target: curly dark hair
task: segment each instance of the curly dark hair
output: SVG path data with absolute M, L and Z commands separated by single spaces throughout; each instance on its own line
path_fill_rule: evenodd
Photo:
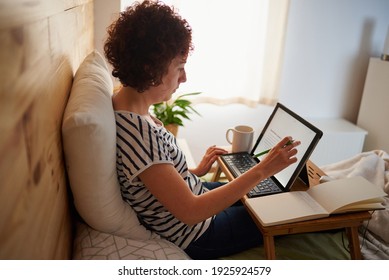
M 145 1 L 141 3 L 137 2 L 119 14 L 119 18 L 108 27 L 108 37 L 105 43 L 104 48 L 105 55 L 109 62 L 113 67 L 112 75 L 120 80 L 122 86 L 129 86 L 134 88 L 139 92 L 143 92 L 151 86 L 156 86 L 162 84 L 162 77 L 166 74 L 171 61 L 179 55 L 186 56 L 193 50 L 192 39 L 192 30 L 188 22 L 176 13 L 174 9 L 158 1 Z

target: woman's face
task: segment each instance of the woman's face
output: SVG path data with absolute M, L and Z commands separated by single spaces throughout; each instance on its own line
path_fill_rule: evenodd
M 166 74 L 162 79 L 162 84 L 157 87 L 160 91 L 162 95 L 163 101 L 165 101 L 169 100 L 174 92 L 178 89 L 180 84 L 186 82 L 186 73 L 185 71 L 186 57 L 182 56 L 178 56 L 172 60 L 168 68 L 168 72 Z

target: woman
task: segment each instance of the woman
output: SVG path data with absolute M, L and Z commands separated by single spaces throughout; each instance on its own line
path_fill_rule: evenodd
M 177 145 L 174 137 L 165 129 L 160 121 L 149 114 L 150 108 L 153 104 L 169 100 L 180 84 L 186 81 L 185 64 L 192 47 L 191 27 L 171 8 L 159 2 L 144 1 L 128 7 L 108 29 L 108 38 L 104 47 L 106 57 L 113 67 L 113 76 L 118 78 L 123 86 L 113 98 L 117 128 L 117 169 L 123 197 L 135 210 L 142 224 L 185 250 L 189 256 L 195 259 L 205 259 L 216 258 L 239 252 L 261 243 L 262 236 L 239 200 L 260 181 L 278 172 L 296 161 L 296 141 L 291 145 L 284 147 L 291 138 L 287 137 L 278 143 L 262 162 L 238 178 L 226 184 L 212 184 L 202 183 L 198 177 L 207 173 L 219 155 L 227 152 L 214 146 L 208 149 L 198 167 L 193 170 L 188 170 L 184 155 Z

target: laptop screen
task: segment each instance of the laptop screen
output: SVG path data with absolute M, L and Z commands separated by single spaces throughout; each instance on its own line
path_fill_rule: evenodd
M 298 161 L 273 176 L 285 189 L 289 189 L 305 164 L 322 135 L 322 131 L 317 128 L 278 102 L 277 104 L 253 148 L 251 154 L 254 155 L 273 147 L 283 138 L 290 135 L 293 139 L 301 141 L 300 145 L 296 147 L 298 151 L 297 156 Z M 263 155 L 257 159 L 261 160 L 267 155 Z

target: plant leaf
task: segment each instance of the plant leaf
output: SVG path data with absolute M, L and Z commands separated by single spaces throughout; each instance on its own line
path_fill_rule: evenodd
M 202 92 L 194 92 L 192 93 L 188 93 L 180 95 L 176 99 L 172 101 L 164 102 L 153 104 L 152 111 L 156 118 L 157 118 L 165 125 L 172 124 L 176 124 L 183 127 L 183 119 L 187 119 L 190 120 L 189 115 L 191 113 L 196 113 L 197 115 L 201 115 L 191 106 L 192 102 L 189 100 L 183 98 L 189 96 L 197 95 Z
M 183 94 L 177 97 L 176 100 L 180 99 L 184 98 L 182 97 L 197 95 L 202 93 L 200 92 L 192 92 L 194 93 L 189 93 Z

